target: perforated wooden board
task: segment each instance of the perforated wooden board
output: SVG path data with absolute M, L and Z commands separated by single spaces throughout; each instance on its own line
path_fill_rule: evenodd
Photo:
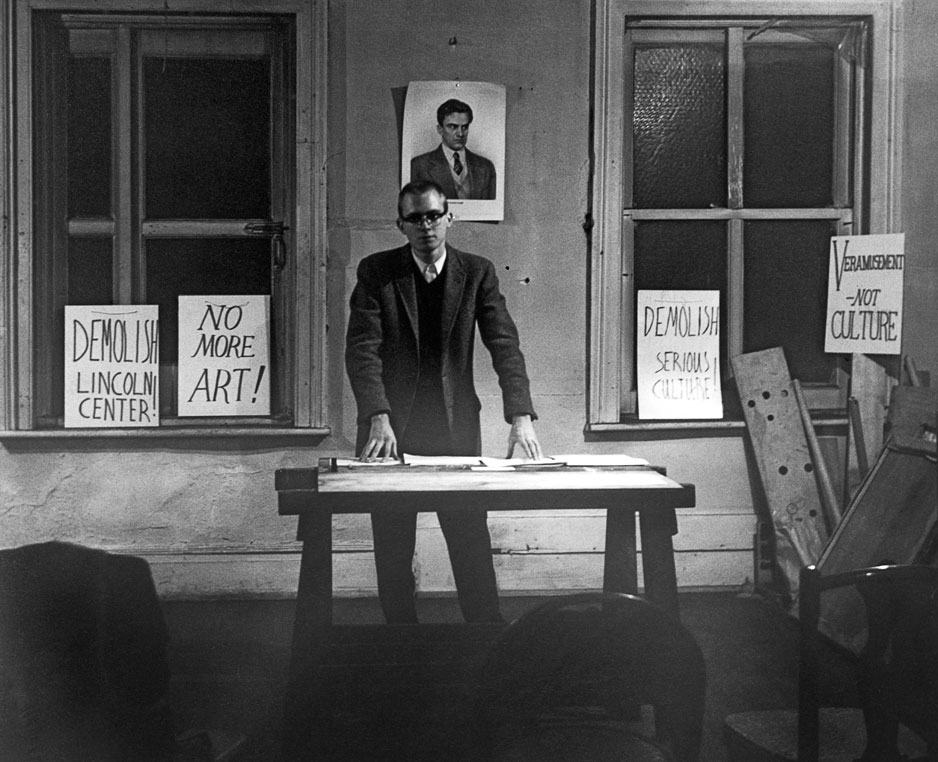
M 796 594 L 800 567 L 819 560 L 827 537 L 816 477 L 802 421 L 784 353 L 780 347 L 733 357 L 732 363 L 741 402 L 776 536 L 777 562 L 792 594 Z

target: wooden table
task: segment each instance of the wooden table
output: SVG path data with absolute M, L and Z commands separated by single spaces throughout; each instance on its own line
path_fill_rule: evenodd
M 638 513 L 641 536 L 645 595 L 677 615 L 678 607 L 672 537 L 677 531 L 675 508 L 695 505 L 695 486 L 674 482 L 661 469 L 646 466 L 525 468 L 509 471 L 445 467 L 399 466 L 349 467 L 337 466 L 335 459 L 321 459 L 318 468 L 280 469 L 275 474 L 279 514 L 299 516 L 298 537 L 303 542 L 292 647 L 287 729 L 289 733 L 291 704 L 304 702 L 299 685 L 311 675 L 328 642 L 332 625 L 332 515 L 339 513 L 369 513 L 373 511 L 455 511 L 478 506 L 488 510 L 607 509 L 603 590 L 635 594 L 638 588 L 635 519 Z

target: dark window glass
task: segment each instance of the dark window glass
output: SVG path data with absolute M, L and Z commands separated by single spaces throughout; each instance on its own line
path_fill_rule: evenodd
M 727 326 L 727 273 L 726 228 L 724 223 L 707 221 L 655 222 L 637 222 L 635 229 L 635 290 L 716 290 L 720 292 L 720 326 Z M 723 365 L 726 366 L 726 329 L 721 331 L 720 348 Z
M 112 279 L 113 265 L 112 244 L 110 239 L 77 237 L 70 237 L 68 245 L 67 303 L 71 305 L 109 305 L 113 303 L 113 292 Z
M 144 65 L 145 77 L 146 209 L 148 218 L 208 219 L 268 218 L 270 213 L 269 62 L 262 60 L 147 58 Z
M 177 296 L 182 295 L 222 295 L 231 294 L 258 295 L 271 293 L 270 241 L 265 239 L 158 239 L 147 242 L 147 304 L 159 304 L 161 362 L 175 363 L 178 351 Z
M 636 208 L 703 208 L 726 205 L 726 157 L 725 66 L 722 46 L 684 46 L 637 48 L 635 52 L 633 124 L 634 160 L 633 203 Z
M 823 207 L 832 205 L 834 110 L 834 52 L 821 45 L 800 44 L 796 45 L 754 45 L 745 47 L 744 120 L 745 143 L 744 154 L 744 201 L 747 208 L 796 208 Z
M 782 346 L 785 352 L 791 376 L 804 382 L 831 382 L 835 357 L 825 354 L 824 348 L 830 237 L 834 232 L 832 223 L 825 221 L 747 221 L 744 228 L 744 353 Z
M 70 57 L 68 65 L 68 96 L 67 159 L 68 179 L 67 183 L 68 213 L 70 217 L 107 217 L 111 215 L 111 80 L 110 63 L 107 58 L 89 57 Z

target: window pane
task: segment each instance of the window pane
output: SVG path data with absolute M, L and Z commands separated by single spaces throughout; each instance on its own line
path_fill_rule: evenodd
M 783 347 L 792 377 L 805 382 L 830 382 L 835 364 L 834 357 L 824 353 L 824 335 L 830 238 L 834 232 L 832 223 L 825 221 L 749 221 L 744 226 L 744 290 L 744 352 L 752 352 L 778 346 Z
M 633 118 L 634 160 L 633 203 L 636 208 L 705 208 L 726 205 L 725 63 L 722 46 L 687 45 L 685 46 L 636 48 L 634 59 L 634 103 Z
M 67 186 L 69 217 L 108 217 L 111 213 L 111 105 L 110 60 L 102 57 L 70 57 L 68 66 L 67 133 L 68 146 L 67 155 L 68 179 Z
M 833 204 L 834 52 L 822 45 L 800 44 L 796 45 L 750 45 L 745 48 L 744 125 L 745 138 L 744 159 L 744 199 L 747 208 L 778 207 L 800 208 L 829 206 Z
M 159 304 L 161 362 L 172 363 L 176 361 L 178 346 L 177 295 L 243 294 L 248 295 L 271 294 L 270 240 L 265 239 L 156 239 L 147 242 L 147 304 Z
M 724 367 L 726 366 L 727 286 L 726 229 L 723 222 L 700 221 L 662 222 L 638 222 L 635 227 L 635 290 L 718 290 L 720 294 L 720 316 L 721 326 L 720 349 Z
M 112 246 L 111 239 L 97 238 L 71 237 L 68 244 L 67 291 L 67 305 L 108 305 L 113 303 L 112 272 Z
M 201 218 L 212 219 L 267 218 L 270 214 L 270 119 L 269 68 L 267 60 L 148 58 L 145 62 L 146 209 L 148 218 Z
M 647 221 L 635 223 L 635 289 L 715 289 L 726 291 L 726 231 L 724 222 L 700 221 Z

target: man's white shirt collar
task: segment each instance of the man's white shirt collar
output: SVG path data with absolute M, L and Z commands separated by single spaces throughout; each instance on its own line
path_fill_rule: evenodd
M 445 248 L 441 256 L 436 260 L 433 263 L 436 269 L 438 276 L 442 271 L 447 256 Z M 421 274 L 424 274 L 428 266 L 428 264 L 418 257 L 411 248 L 412 256 Z

